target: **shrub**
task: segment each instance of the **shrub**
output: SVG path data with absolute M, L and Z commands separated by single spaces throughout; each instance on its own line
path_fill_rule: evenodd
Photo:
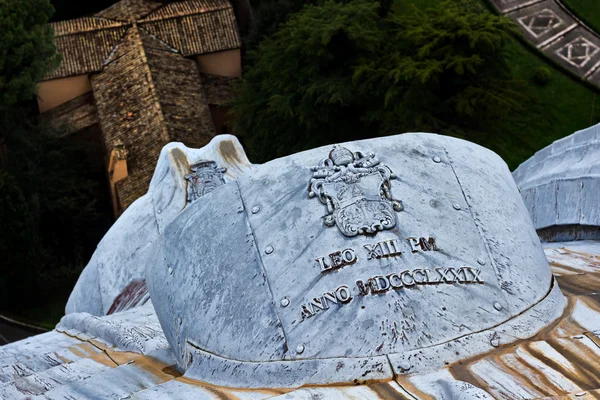
M 548 85 L 550 82 L 552 78 L 552 74 L 550 69 L 549 68 L 544 66 L 540 66 L 535 69 L 533 77 L 533 80 L 535 84 L 542 87 Z

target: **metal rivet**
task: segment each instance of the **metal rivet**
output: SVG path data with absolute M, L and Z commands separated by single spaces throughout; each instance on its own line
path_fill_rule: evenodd
M 162 210 L 160 209 L 158 209 L 157 212 L 159 214 L 161 214 Z
M 257 214 L 259 211 L 260 213 L 261 207 L 257 205 L 258 206 L 254 206 L 251 211 L 252 211 L 253 214 Z
M 290 303 L 290 302 L 289 298 L 286 297 L 282 299 L 280 304 L 281 304 L 282 307 L 287 307 Z
M 491 340 L 490 343 L 493 347 L 498 347 L 499 345 L 500 344 L 498 339 L 495 338 Z
M 434 158 L 433 156 L 433 160 L 435 163 L 439 163 L 441 162 L 441 158 L 437 156 L 435 156 Z
M 493 305 L 495 309 L 499 311 L 502 310 L 503 307 L 502 306 L 499 302 L 495 302 Z
M 168 268 L 168 272 L 170 276 L 171 275 L 173 271 L 173 269 L 170 265 Z
M 461 208 L 461 206 L 459 204 L 455 203 L 454 202 L 453 207 L 455 210 L 460 210 Z
M 407 361 L 403 361 L 399 366 L 402 372 L 410 370 L 412 367 L 412 365 Z
M 486 264 L 486 263 L 485 259 L 481 258 L 478 258 L 477 261 L 481 266 L 482 264 L 482 266 Z
M 265 253 L 267 254 L 271 254 L 274 250 L 275 249 L 271 246 L 267 246 L 265 249 Z
M 296 347 L 296 353 L 300 354 L 304 352 L 305 348 L 305 346 L 301 344 Z

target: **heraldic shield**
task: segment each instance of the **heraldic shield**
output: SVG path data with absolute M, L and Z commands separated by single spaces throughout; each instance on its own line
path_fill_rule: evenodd
M 312 168 L 314 172 L 309 187 L 309 197 L 318 196 L 322 203 L 326 205 L 329 214 L 324 217 L 325 226 L 337 225 L 343 235 L 351 237 L 360 234 L 371 234 L 381 230 L 394 228 L 396 222 L 395 211 L 402 211 L 402 202 L 392 199 L 390 179 L 396 179 L 391 170 L 377 160 L 374 154 L 364 156 L 360 153 L 353 153 L 349 150 L 340 146 L 334 146 L 327 159 L 322 160 L 319 165 Z
M 226 171 L 226 168 L 221 168 L 213 161 L 207 160 L 209 161 L 201 161 L 190 166 L 191 172 L 184 177 L 188 182 L 188 202 L 190 203 L 206 194 L 211 192 L 218 187 L 225 183 L 223 175 Z

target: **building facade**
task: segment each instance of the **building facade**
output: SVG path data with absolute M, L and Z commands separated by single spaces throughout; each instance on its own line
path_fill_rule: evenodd
M 193 147 L 205 146 L 216 134 L 228 132 L 225 103 L 233 97 L 231 82 L 241 75 L 240 36 L 234 8 L 228 0 L 189 0 L 164 3 L 146 0 L 123 0 L 92 16 L 53 23 L 56 47 L 63 57 L 62 64 L 39 83 L 38 105 L 43 119 L 62 129 L 66 134 L 85 131 L 103 142 L 115 216 L 119 215 L 134 201 L 146 192 L 161 148 L 169 142 L 178 141 Z

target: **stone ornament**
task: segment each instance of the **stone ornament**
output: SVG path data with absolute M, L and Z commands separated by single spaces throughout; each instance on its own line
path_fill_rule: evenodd
M 218 187 L 225 183 L 223 176 L 227 169 L 218 167 L 214 161 L 207 160 L 209 161 L 201 161 L 190 166 L 191 172 L 184 177 L 188 182 L 188 203 L 191 203 L 201 197 L 211 192 Z
M 568 43 L 556 51 L 555 53 L 570 64 L 578 68 L 584 68 L 600 50 L 598 46 L 581 35 L 574 40 Z
M 561 26 L 564 22 L 554 11 L 548 8 L 546 8 L 536 13 L 517 18 L 518 23 L 522 25 L 533 37 L 538 38 Z
M 309 198 L 317 196 L 322 203 L 326 205 L 328 214 L 324 218 L 324 224 L 329 227 L 336 225 L 343 235 L 353 237 L 362 234 L 372 234 L 385 229 L 392 229 L 396 224 L 395 211 L 402 211 L 403 207 L 401 202 L 392 198 L 391 191 L 391 180 L 397 178 L 390 168 L 380 162 L 372 152 L 364 156 L 361 152 L 352 153 L 349 149 L 335 144 L 328 157 L 324 159 L 316 166 L 312 167 L 313 175 L 309 185 Z

